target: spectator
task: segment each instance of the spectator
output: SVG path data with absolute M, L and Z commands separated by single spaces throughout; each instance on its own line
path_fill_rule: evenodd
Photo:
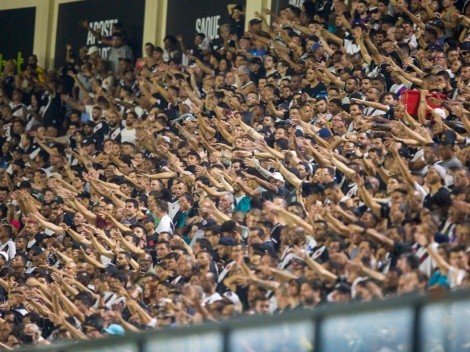
M 220 38 L 210 41 L 200 33 L 194 33 L 195 55 L 185 49 L 183 36 L 166 35 L 163 49 L 146 42 L 146 53 L 134 70 L 132 50 L 124 43 L 123 28 L 115 28 L 107 40 L 112 46 L 108 60 L 101 59 L 95 46 L 61 69 L 38 72 L 37 60 L 20 73 L 8 62 L 0 82 L 0 142 L 1 146 L 0 217 L 0 343 L 10 347 L 65 340 L 90 339 L 158 328 L 225 320 L 240 314 L 273 314 L 294 309 L 315 309 L 320 305 L 387 299 L 408 294 L 425 294 L 430 290 L 455 290 L 468 285 L 469 269 L 469 104 L 468 29 L 470 23 L 457 2 L 445 1 L 439 14 L 439 4 L 386 0 L 374 3 L 306 2 L 303 9 L 290 5 L 271 15 L 273 23 L 268 26 L 266 10 L 249 19 L 249 32 L 243 33 L 244 8 L 230 6 L 231 23 L 220 26 Z M 403 346 L 389 340 L 384 348 L 397 350 Z

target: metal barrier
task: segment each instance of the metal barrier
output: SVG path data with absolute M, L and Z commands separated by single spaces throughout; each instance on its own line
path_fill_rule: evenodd
M 36 351 L 79 352 L 168 352 L 179 351 L 192 352 L 301 351 L 320 351 L 324 352 L 351 351 L 365 352 L 370 351 L 444 351 L 449 352 L 470 350 L 470 291 L 462 290 L 436 297 L 426 296 L 410 296 L 366 303 L 357 302 L 340 305 L 325 305 L 312 310 L 301 310 L 270 316 L 258 316 L 246 317 L 217 324 L 211 323 L 195 326 L 172 328 L 97 340 L 63 344 L 59 343 L 34 349 Z

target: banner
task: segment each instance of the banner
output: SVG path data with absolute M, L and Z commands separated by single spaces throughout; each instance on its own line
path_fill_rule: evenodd
M 191 46 L 195 34 L 199 32 L 204 33 L 209 39 L 214 39 L 218 38 L 218 31 L 219 26 L 225 23 L 230 23 L 230 14 L 228 8 L 229 5 L 241 5 L 245 7 L 247 1 L 243 0 L 169 0 L 168 5 L 166 34 L 177 35 L 181 34 L 184 38 L 187 46 Z
M 27 8 L 4 10 L 0 11 L 0 22 L 2 25 L 2 37 L 0 41 L 0 67 L 3 71 L 3 62 L 12 58 L 19 65 L 27 61 L 28 57 L 33 53 L 35 27 L 36 7 L 29 7 Z
M 55 66 L 59 67 L 65 63 L 66 44 L 71 44 L 75 55 L 77 56 L 80 46 L 98 46 L 102 57 L 106 59 L 109 48 L 98 42 L 89 30 L 82 28 L 78 23 L 83 20 L 88 21 L 91 27 L 101 32 L 102 36 L 110 36 L 112 25 L 117 22 L 121 23 L 124 29 L 127 44 L 133 49 L 135 58 L 141 56 L 144 21 L 145 4 L 145 0 L 86 0 L 69 3 L 64 3 L 59 5 L 58 14 L 57 35 L 55 53 Z

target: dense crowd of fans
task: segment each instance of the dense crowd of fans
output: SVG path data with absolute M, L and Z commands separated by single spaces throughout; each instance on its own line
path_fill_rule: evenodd
M 341 0 L 322 0 L 284 8 L 278 13 L 245 14 L 242 6 L 231 7 L 231 23 L 221 25 L 216 40 L 198 33 L 192 38 L 168 35 L 162 48 L 147 42 L 144 57 L 134 61 L 132 49 L 125 44 L 125 28 L 116 23 L 111 38 L 92 32 L 103 44 L 111 46 L 107 60 L 101 59 L 98 47 L 67 48 L 66 64 L 61 69 L 45 71 L 31 55 L 23 72 L 17 72 L 13 62 L 7 62 L 1 80 L 0 103 L 0 214 L 0 341 L 3 348 L 65 340 L 95 338 L 106 335 L 228 319 L 237 315 L 270 314 L 353 300 L 367 301 L 432 290 L 448 291 L 469 286 L 470 206 L 469 193 L 470 133 L 470 17 L 465 17 L 466 5 L 447 0 L 359 0 L 347 5 Z M 388 350 L 398 350 L 399 341 L 387 340 Z M 249 31 L 243 32 L 244 15 L 250 15 Z

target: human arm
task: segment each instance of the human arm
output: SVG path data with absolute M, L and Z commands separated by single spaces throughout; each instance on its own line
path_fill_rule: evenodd
M 372 240 L 381 244 L 385 246 L 389 249 L 392 249 L 394 246 L 394 241 L 386 236 L 378 232 L 377 230 L 373 229 L 367 229 L 364 234 L 368 238 L 372 239 Z
M 330 282 L 336 282 L 337 280 L 337 276 L 328 270 L 324 268 L 324 267 L 309 256 L 305 250 L 298 247 L 297 247 L 295 248 L 294 249 L 294 254 L 303 260 L 307 265 L 310 268 L 318 274 L 322 279 L 327 281 Z

